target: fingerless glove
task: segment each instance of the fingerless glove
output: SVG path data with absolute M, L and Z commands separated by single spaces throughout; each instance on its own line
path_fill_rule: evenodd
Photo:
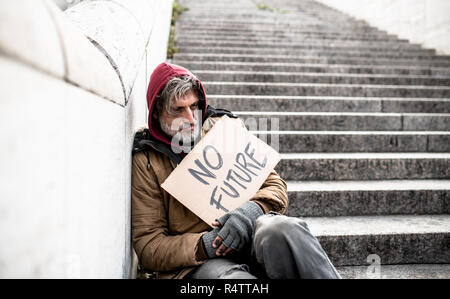
M 213 248 L 212 245 L 212 244 L 214 240 L 217 236 L 219 229 L 220 228 L 216 228 L 202 235 L 202 240 L 204 245 L 206 256 L 207 254 L 208 258 L 212 258 L 216 257 L 216 252 L 217 248 Z
M 222 238 L 222 243 L 227 247 L 239 252 L 251 239 L 255 220 L 264 213 L 258 204 L 252 201 L 248 201 L 239 208 L 228 213 L 217 220 L 221 225 L 218 235 Z

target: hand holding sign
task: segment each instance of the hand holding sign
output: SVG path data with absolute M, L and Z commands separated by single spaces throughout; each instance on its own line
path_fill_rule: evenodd
M 209 225 L 226 213 L 239 207 L 256 193 L 280 159 L 279 155 L 275 150 L 242 127 L 239 120 L 223 116 L 174 170 L 162 185 L 163 188 Z

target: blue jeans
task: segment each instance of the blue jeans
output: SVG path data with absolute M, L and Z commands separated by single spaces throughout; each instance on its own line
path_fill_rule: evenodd
M 244 251 L 231 257 L 221 257 L 210 259 L 193 271 L 188 277 L 194 279 L 255 279 L 259 278 L 282 279 L 337 279 L 341 278 L 339 274 L 331 262 L 318 241 L 310 232 L 306 222 L 298 218 L 286 216 L 271 212 L 258 218 L 255 223 L 251 247 Z

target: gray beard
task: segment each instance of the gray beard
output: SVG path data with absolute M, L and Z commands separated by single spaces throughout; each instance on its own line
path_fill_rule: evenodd
M 198 140 L 196 139 L 200 136 L 201 132 L 199 125 L 199 121 L 196 121 L 194 125 L 194 129 L 193 131 L 189 130 L 184 130 L 184 131 L 179 128 L 175 130 L 173 129 L 168 125 L 160 119 L 159 120 L 160 126 L 163 132 L 165 133 L 172 138 L 173 143 L 178 144 L 180 140 L 181 141 L 183 146 L 189 146 L 194 142 Z

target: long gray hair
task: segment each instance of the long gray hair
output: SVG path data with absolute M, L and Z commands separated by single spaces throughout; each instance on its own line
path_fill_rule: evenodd
M 165 109 L 168 114 L 173 114 L 172 107 L 171 103 L 173 98 L 177 101 L 192 89 L 195 92 L 200 101 L 203 101 L 203 93 L 200 84 L 197 79 L 193 76 L 183 76 L 179 77 L 175 77 L 168 81 L 164 88 L 158 96 L 156 102 L 156 107 L 155 105 L 157 116 L 162 112 L 162 109 Z

